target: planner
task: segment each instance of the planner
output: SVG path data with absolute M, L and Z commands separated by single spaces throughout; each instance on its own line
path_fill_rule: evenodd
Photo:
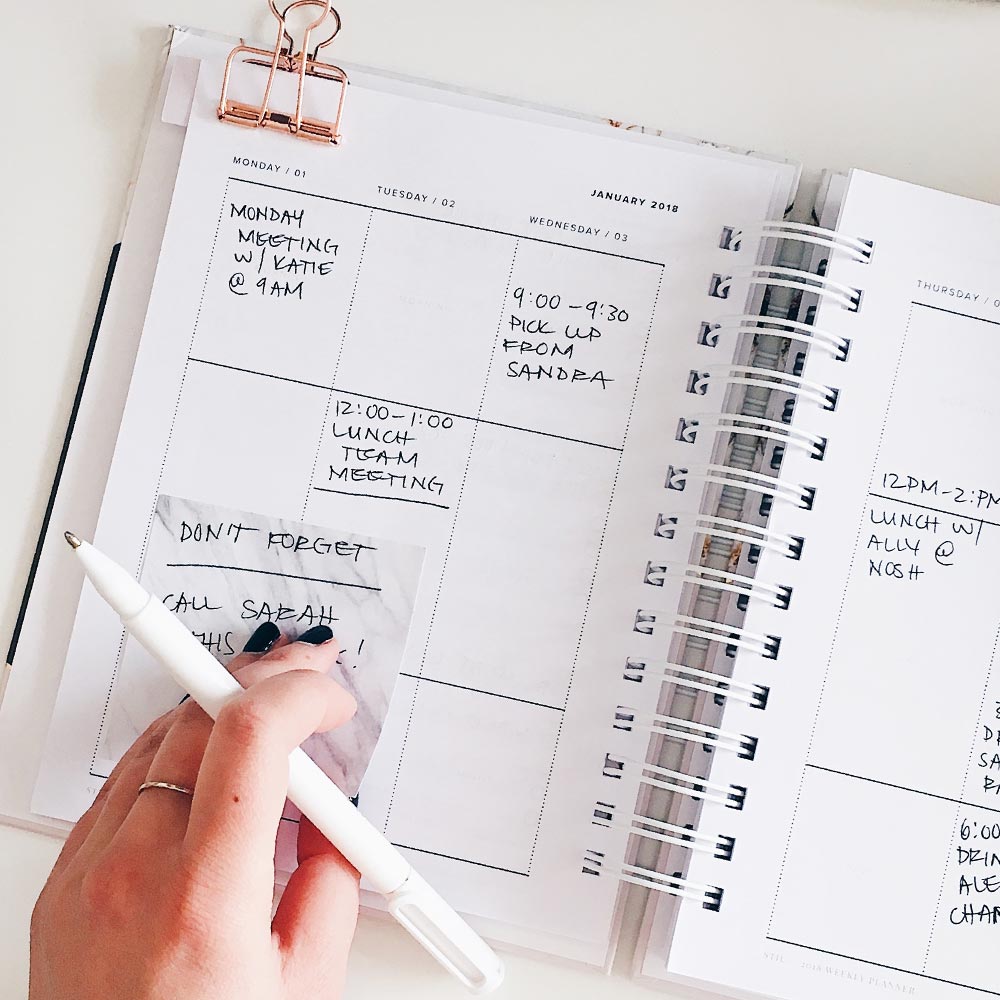
M 316 622 L 332 625 L 343 649 L 338 675 L 365 708 L 354 729 L 306 748 L 451 903 L 495 942 L 608 968 L 628 910 L 642 910 L 634 974 L 653 985 L 779 997 L 1000 992 L 991 961 L 1000 830 L 1000 690 L 990 676 L 1000 625 L 988 581 L 1000 497 L 986 436 L 995 409 L 989 384 L 1000 314 L 995 208 L 862 172 L 827 177 L 811 219 L 786 218 L 799 168 L 781 161 L 329 63 L 321 45 L 286 46 L 282 19 L 273 51 L 175 29 L 139 172 L 10 654 L 0 729 L 0 810 L 13 822 L 61 833 L 82 814 L 127 744 L 177 696 L 68 565 L 60 532 L 71 526 L 139 575 L 225 663 L 264 619 L 295 635 Z M 276 880 L 288 876 L 296 814 L 281 822 Z
M 798 561 L 776 551 L 761 551 L 757 578 L 792 592 L 785 611 L 754 601 L 747 610 L 745 628 L 781 637 L 780 653 L 773 665 L 746 648 L 734 658 L 733 680 L 769 684 L 765 711 L 734 701 L 726 704 L 724 726 L 758 739 L 752 761 L 731 753 L 713 762 L 712 783 L 746 787 L 742 810 L 705 799 L 698 829 L 735 840 L 724 861 L 715 842 L 693 856 L 685 877 L 723 891 L 717 913 L 694 901 L 651 906 L 638 965 L 643 976 L 783 997 L 918 995 L 937 998 L 996 994 L 1000 984 L 993 959 L 997 923 L 998 715 L 1000 696 L 994 661 L 1000 626 L 991 580 L 1000 498 L 988 437 L 998 415 L 994 387 L 1000 352 L 999 248 L 994 237 L 998 208 L 855 171 L 833 207 L 835 231 L 872 241 L 871 257 L 864 264 L 841 254 L 831 257 L 827 277 L 864 290 L 857 313 L 821 303 L 815 324 L 850 346 L 844 362 L 826 350 L 810 352 L 807 375 L 838 390 L 836 410 L 807 424 L 830 439 L 821 462 L 788 452 L 781 479 L 816 491 L 809 511 L 789 503 L 775 506 L 767 530 L 804 539 Z M 676 856 L 659 860 L 665 871 L 680 863 Z

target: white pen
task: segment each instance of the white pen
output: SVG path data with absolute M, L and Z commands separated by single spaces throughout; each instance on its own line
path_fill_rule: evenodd
M 473 992 L 486 993 L 498 988 L 505 971 L 499 958 L 469 925 L 431 887 L 389 841 L 352 804 L 347 797 L 299 747 L 289 755 L 288 797 L 387 901 L 389 911 L 423 947 Z M 64 533 L 67 541 L 77 554 L 93 587 L 118 615 L 131 635 L 168 670 L 181 687 L 214 719 L 225 704 L 244 690 L 237 681 L 167 608 L 147 591 L 122 567 L 70 532 Z

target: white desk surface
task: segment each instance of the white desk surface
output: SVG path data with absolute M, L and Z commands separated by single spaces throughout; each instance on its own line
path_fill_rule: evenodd
M 340 58 L 449 83 L 649 125 L 801 161 L 813 177 L 820 168 L 858 167 L 1000 203 L 1000 93 L 995 74 L 1000 4 L 957 0 L 512 0 L 487 5 L 479 0 L 335 0 L 346 24 L 337 48 Z M 0 357 L 7 375 L 0 396 L 0 520 L 11 529 L 0 551 L 0 637 L 10 634 L 49 489 L 111 246 L 114 241 L 168 22 L 270 40 L 266 0 L 104 0 L 99 4 L 57 0 L 47 5 L 7 4 L 8 49 L 3 80 L 5 117 L 2 163 Z M 53 840 L 0 827 L 0 1000 L 18 1000 L 26 995 L 29 914 L 59 845 Z M 349 998 L 406 996 L 410 1000 L 462 995 L 399 930 L 363 918 L 349 979 Z M 636 998 L 655 995 L 623 979 L 511 956 L 504 995 L 525 1000 L 556 996 Z

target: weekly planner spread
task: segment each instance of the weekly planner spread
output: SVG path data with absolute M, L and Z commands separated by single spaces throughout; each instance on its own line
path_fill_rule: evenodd
M 227 587 L 235 613 L 229 626 L 190 624 L 227 657 L 265 617 L 294 634 L 322 615 L 354 623 L 351 600 L 323 583 L 382 579 L 397 597 L 377 622 L 346 627 L 345 662 L 361 669 L 383 658 L 386 691 L 399 670 L 378 747 L 358 790 L 360 807 L 458 909 L 487 921 L 494 934 L 602 962 L 613 930 L 619 881 L 583 872 L 622 673 L 643 589 L 642 572 L 663 490 L 662 446 L 670 399 L 681 398 L 699 351 L 698 330 L 726 304 L 708 293 L 733 253 L 719 246 L 724 228 L 781 213 L 791 180 L 786 166 L 674 143 L 659 144 L 538 114 L 502 115 L 492 103 L 362 78 L 350 90 L 343 146 L 330 150 L 217 122 L 220 66 L 207 61 L 201 69 L 149 307 L 95 541 L 130 570 L 170 563 L 169 592 L 183 613 L 204 612 Z M 123 746 L 107 742 L 108 707 L 162 704 L 124 696 L 140 687 L 114 616 L 84 591 L 33 806 L 38 813 L 73 820 L 85 809 Z M 272 537 L 300 558 L 283 563 L 297 590 L 261 589 Z M 157 555 L 157 518 L 167 496 L 181 507 L 163 557 Z M 257 552 L 240 555 L 226 538 L 242 524 L 258 527 Z M 622 853 L 626 834 L 605 832 L 608 851 Z M 135 707 L 126 716 L 133 731 L 149 720 Z M 691 491 L 677 500 L 696 511 L 700 497 Z M 196 530 L 211 552 L 193 556 Z M 409 597 L 421 548 L 420 587 Z
M 492 939 L 598 965 L 610 961 L 635 884 L 645 889 L 635 968 L 648 981 L 788 1000 L 907 995 L 939 1000 L 1000 993 L 994 957 L 1000 910 L 1000 612 L 990 583 L 1000 541 L 1000 474 L 991 446 L 1000 355 L 1000 209 L 860 172 L 833 178 L 814 204 L 821 226 L 781 221 L 797 181 L 791 165 L 354 70 L 336 149 L 216 119 L 226 44 L 177 29 L 121 252 L 111 305 L 67 451 L 67 486 L 58 484 L 0 713 L 0 757 L 24 754 L 31 766 L 0 771 L 0 811 L 37 826 L 78 819 L 135 735 L 181 696 L 89 587 L 75 590 L 58 519 L 82 511 L 98 546 L 137 575 L 224 664 L 263 620 L 294 637 L 317 623 L 332 626 L 342 650 L 332 673 L 360 703 L 356 719 L 304 748 L 444 897 Z M 294 809 L 278 830 L 276 880 L 294 866 Z M 101 503 L 87 469 L 103 455 L 111 468 Z M 267 72 L 244 64 L 230 95 Z M 313 79 L 308 108 L 333 95 Z M 295 81 L 287 73 L 273 92 L 278 107 Z M 120 300 L 146 282 L 131 313 Z

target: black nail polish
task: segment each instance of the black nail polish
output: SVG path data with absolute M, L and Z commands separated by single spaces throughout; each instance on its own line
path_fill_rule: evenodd
M 280 636 L 280 630 L 273 622 L 267 621 L 258 626 L 247 641 L 242 652 L 256 654 L 267 653 Z
M 321 645 L 333 639 L 333 632 L 327 625 L 318 625 L 309 629 L 298 637 L 296 641 L 316 645 Z

